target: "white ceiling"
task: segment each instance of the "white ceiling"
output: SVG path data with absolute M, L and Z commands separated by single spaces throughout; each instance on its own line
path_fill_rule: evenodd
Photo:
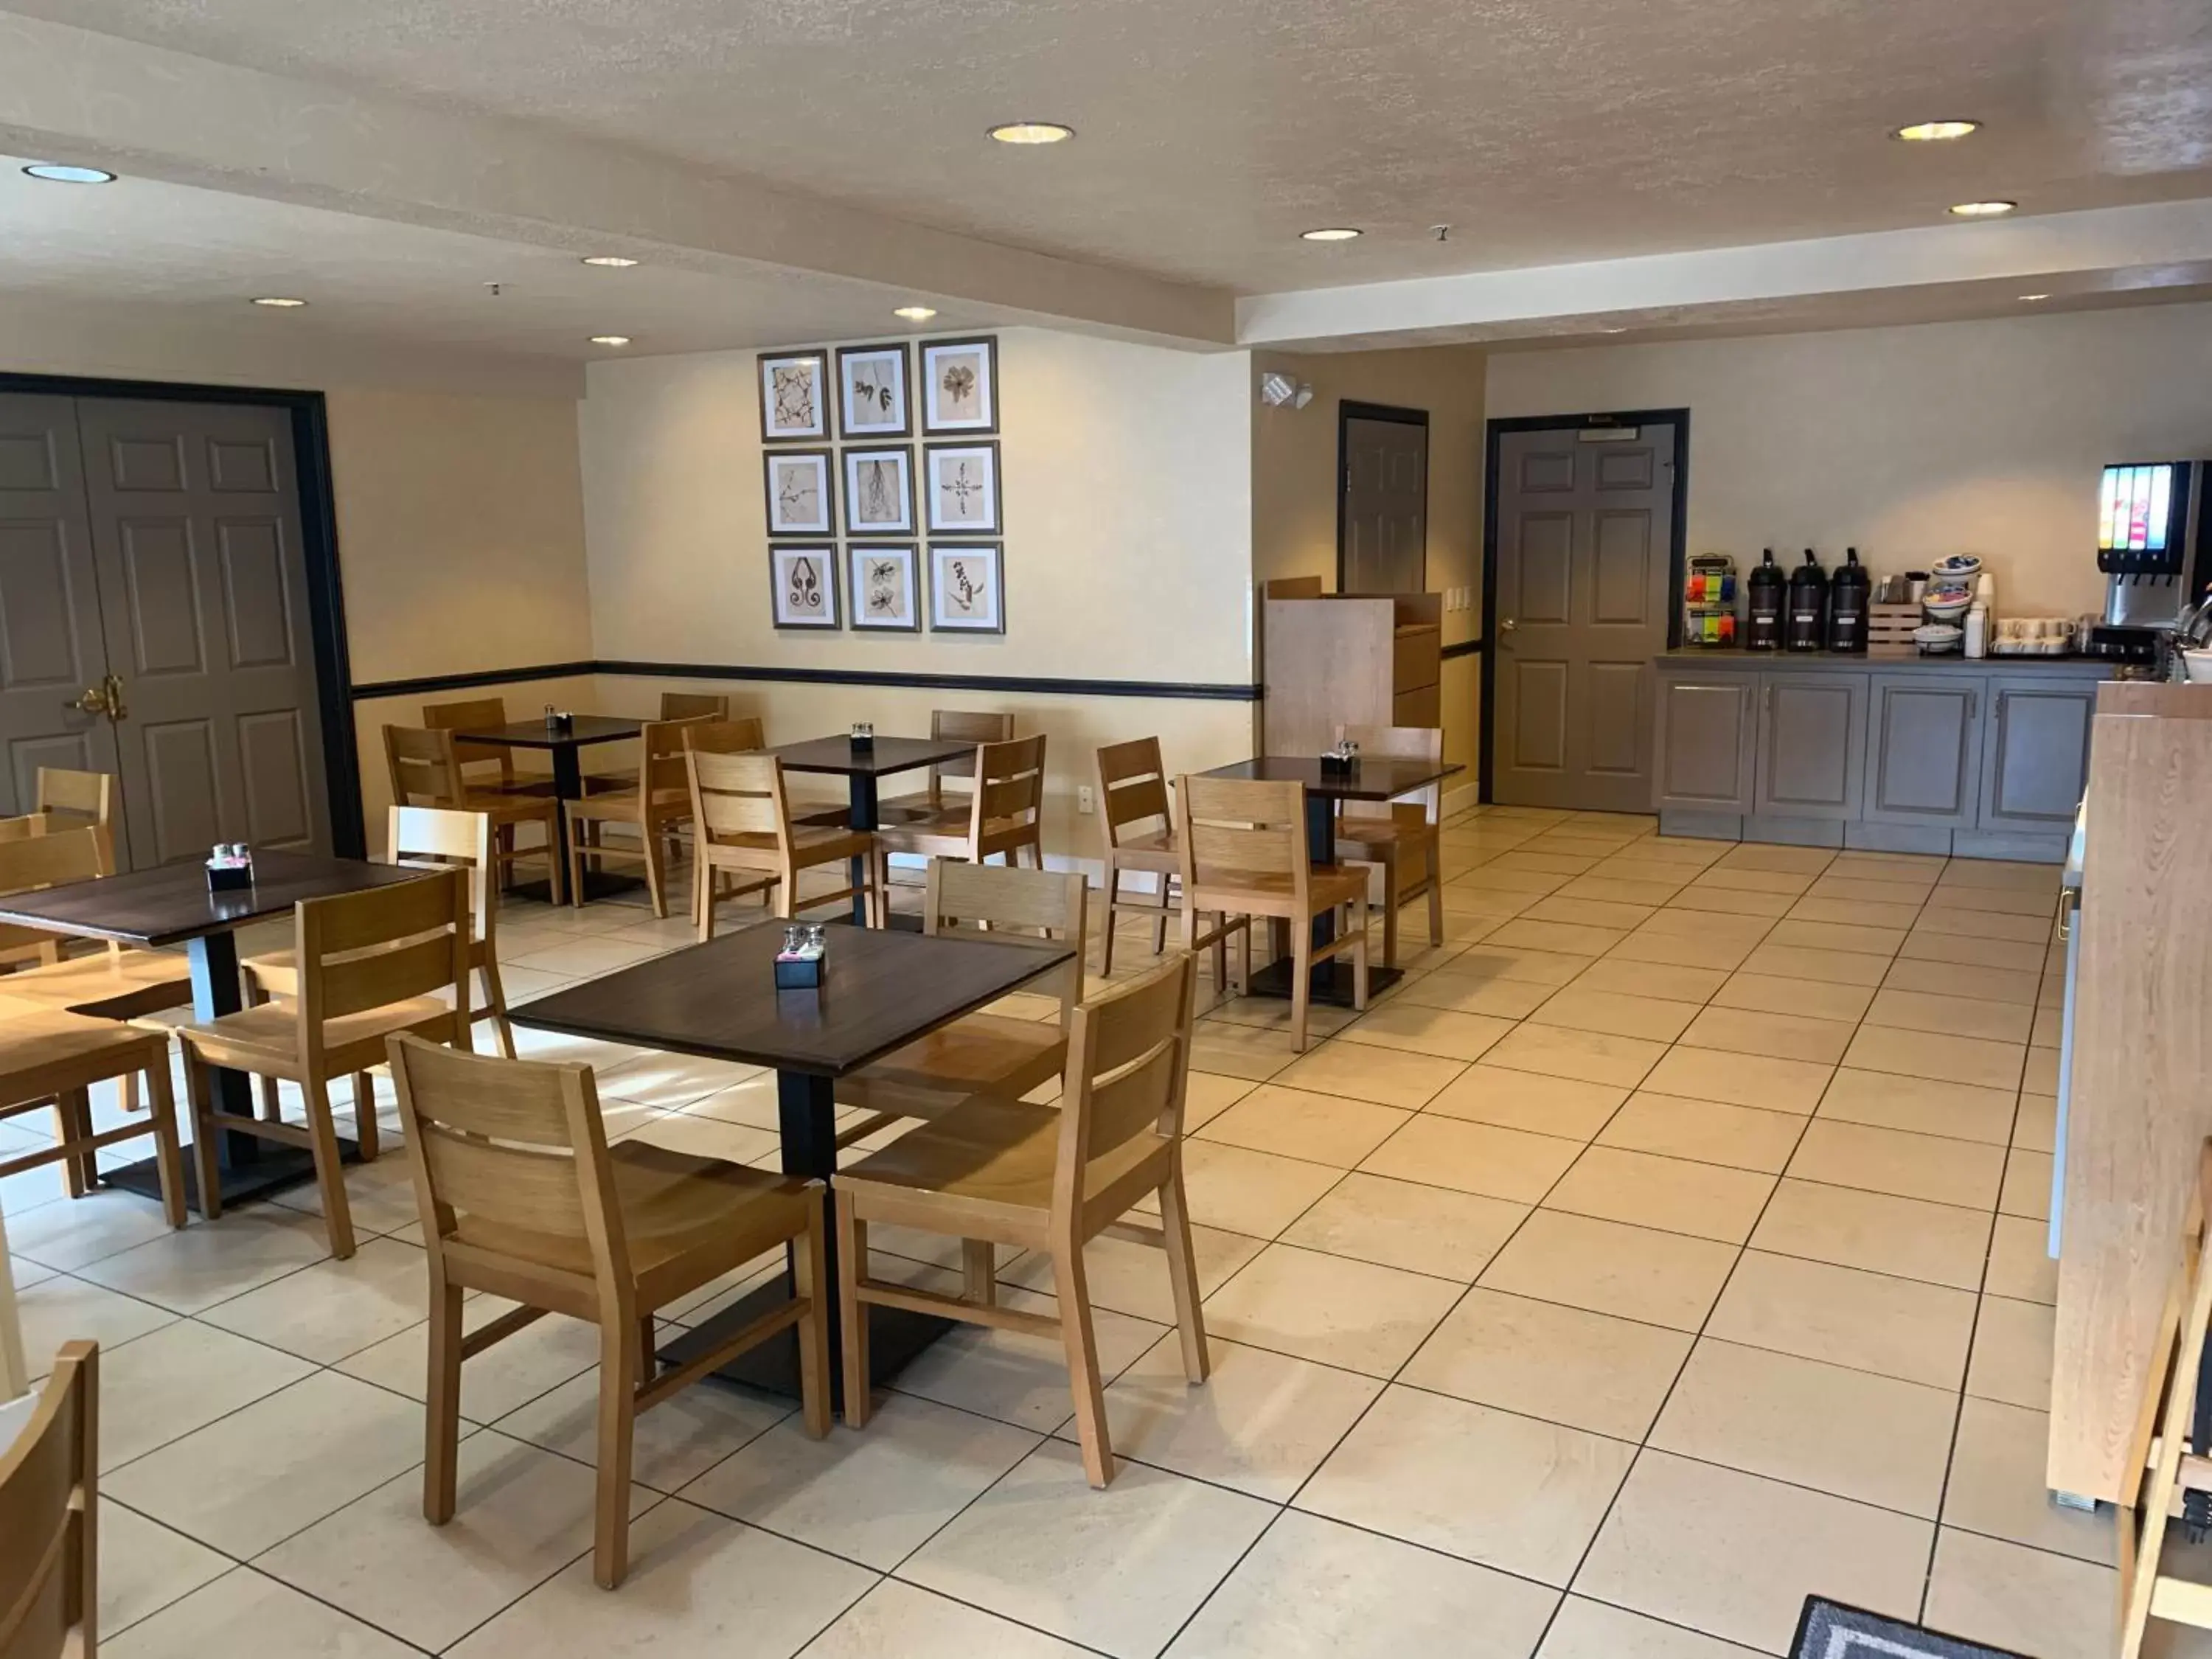
M 2004 196 L 2033 213 L 2212 195 L 2212 9 L 2198 0 L 1643 0 L 1604 7 L 1546 0 L 7 0 L 12 10 L 219 60 L 452 109 L 510 117 L 1000 242 L 1249 292 L 1844 234 L 1934 222 L 1953 200 Z M 1050 150 L 1013 151 L 983 138 L 988 124 L 1019 115 L 1069 121 L 1081 136 Z M 1900 122 L 1960 113 L 1985 120 L 1985 132 L 1955 146 L 1902 146 L 1885 135 Z M 1370 228 L 1362 242 L 1321 247 L 1297 240 L 1299 229 L 1342 222 Z

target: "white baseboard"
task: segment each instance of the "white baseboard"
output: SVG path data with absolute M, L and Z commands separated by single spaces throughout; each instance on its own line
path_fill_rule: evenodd
M 1441 811 L 1443 817 L 1449 817 L 1479 805 L 1480 784 L 1468 783 L 1446 791 L 1442 799 Z

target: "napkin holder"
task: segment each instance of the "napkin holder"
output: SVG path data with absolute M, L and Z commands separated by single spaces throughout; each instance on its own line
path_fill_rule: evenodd
M 204 866 L 208 890 L 211 894 L 247 890 L 254 886 L 254 873 L 251 864 L 219 866 L 210 863 Z
M 811 944 L 794 951 L 780 951 L 774 960 L 774 983 L 776 990 L 818 989 L 824 984 L 826 954 L 824 947 L 817 944 Z
M 1324 753 L 1318 757 L 1321 774 L 1323 778 L 1333 780 L 1349 780 L 1358 767 L 1356 757 Z
M 874 739 L 872 724 L 853 726 L 849 736 L 850 747 L 854 754 L 865 756 L 873 755 Z
M 572 713 L 557 710 L 549 704 L 544 712 L 544 722 L 550 735 L 566 737 L 574 735 L 574 716 Z

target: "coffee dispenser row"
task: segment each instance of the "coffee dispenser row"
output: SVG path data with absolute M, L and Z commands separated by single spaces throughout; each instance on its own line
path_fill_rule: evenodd
M 1856 653 L 1865 651 L 1871 580 L 1853 547 L 1846 550 L 1846 562 L 1831 574 L 1823 571 L 1812 549 L 1806 549 L 1803 562 L 1786 575 L 1770 547 L 1747 579 L 1746 647 L 1753 650 L 1826 651 Z

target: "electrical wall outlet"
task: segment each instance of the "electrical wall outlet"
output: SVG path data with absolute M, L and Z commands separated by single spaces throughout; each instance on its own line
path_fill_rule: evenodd
M 1095 811 L 1095 792 L 1091 786 L 1079 786 L 1077 793 L 1079 813 L 1090 814 Z

